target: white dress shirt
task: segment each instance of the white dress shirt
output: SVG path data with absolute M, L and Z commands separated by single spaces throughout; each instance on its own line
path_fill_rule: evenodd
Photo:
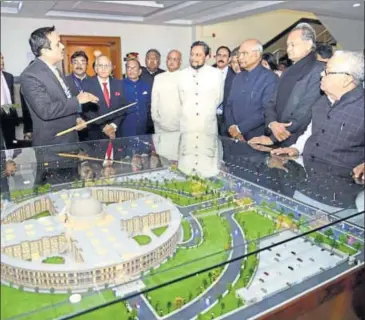
M 225 82 L 228 72 L 228 68 L 230 67 L 227 66 L 223 69 L 219 69 L 218 67 L 218 69 L 222 74 L 223 78 L 223 82 Z
M 1 106 L 7 105 L 11 105 L 12 103 L 12 101 L 10 91 L 4 75 L 2 71 L 1 74 Z
M 190 67 L 181 71 L 178 86 L 180 99 L 182 107 L 181 111 L 180 128 L 180 132 L 198 132 L 216 135 L 217 133 L 217 122 L 216 113 L 217 107 L 223 102 L 224 83 L 222 73 L 216 68 L 206 65 L 197 70 Z
M 178 132 L 180 129 L 180 121 L 181 105 L 179 97 L 178 83 L 180 71 L 170 72 L 167 71 L 156 76 L 154 82 L 152 90 L 151 113 L 156 133 L 173 132 Z
M 55 65 L 52 65 L 47 62 L 43 60 L 42 60 L 50 69 L 53 73 L 55 75 L 64 91 L 66 96 L 68 99 L 72 98 L 72 95 L 70 90 L 68 86 L 65 82 L 64 80 L 61 76 L 59 71 Z
M 312 134 L 312 122 L 310 122 L 305 132 L 297 139 L 296 143 L 290 146 L 290 148 L 294 148 L 298 150 L 300 156 L 301 155 L 302 155 L 304 151 L 305 144 Z M 331 99 L 328 96 L 328 98 L 332 105 L 336 102 L 335 101 Z

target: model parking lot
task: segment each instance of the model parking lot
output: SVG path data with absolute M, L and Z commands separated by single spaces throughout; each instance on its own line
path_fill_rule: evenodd
M 261 300 L 293 285 L 299 284 L 306 279 L 320 273 L 324 270 L 334 267 L 344 259 L 318 246 L 314 245 L 309 241 L 305 242 L 305 239 L 297 239 L 284 244 L 262 252 L 260 254 L 258 270 L 251 285 L 247 288 L 238 290 L 236 294 L 249 303 Z M 296 235 L 293 231 L 285 231 L 260 242 L 260 249 L 290 238 Z

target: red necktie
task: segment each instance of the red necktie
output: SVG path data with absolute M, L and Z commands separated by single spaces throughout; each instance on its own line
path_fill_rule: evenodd
M 107 104 L 108 108 L 110 107 L 110 96 L 109 91 L 107 85 L 107 83 L 103 83 L 104 89 L 103 87 L 103 92 L 106 104 Z
M 109 142 L 106 153 L 106 160 L 112 160 L 111 157 L 112 159 L 113 146 L 111 141 L 109 141 Z

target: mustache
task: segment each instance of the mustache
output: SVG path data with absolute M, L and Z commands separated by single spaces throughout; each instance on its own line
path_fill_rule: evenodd
M 219 60 L 218 63 L 224 63 L 224 61 L 223 60 Z

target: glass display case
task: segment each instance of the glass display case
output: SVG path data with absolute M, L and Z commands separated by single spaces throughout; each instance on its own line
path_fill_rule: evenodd
M 270 149 L 262 146 L 254 147 L 229 139 L 195 133 L 172 133 L 74 144 L 1 151 L 1 319 L 175 319 L 255 319 L 297 297 L 364 264 L 364 187 L 352 179 L 351 168 L 334 167 L 313 159 L 292 159 L 270 156 Z

